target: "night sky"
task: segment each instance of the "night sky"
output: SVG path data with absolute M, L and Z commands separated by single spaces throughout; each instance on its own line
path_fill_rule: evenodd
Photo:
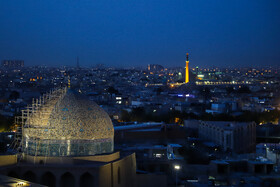
M 280 0 L 274 0 L 156 0 L 53 0 L 0 0 L 0 60 L 7 59 L 24 59 L 27 66 L 36 65 L 61 66 L 61 65 L 76 66 L 76 56 L 79 56 L 81 67 L 90 67 L 100 63 L 110 66 L 120 67 L 145 66 L 149 64 L 160 64 L 167 67 L 176 66 L 185 66 L 185 52 L 190 52 L 190 67 L 201 66 L 205 67 L 220 66 L 259 66 L 280 64 Z

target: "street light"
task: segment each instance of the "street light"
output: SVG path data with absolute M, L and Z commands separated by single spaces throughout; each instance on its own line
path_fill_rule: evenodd
M 174 169 L 176 170 L 180 170 L 180 165 L 174 165 Z
M 176 187 L 177 187 L 177 173 L 181 168 L 181 166 L 177 164 L 176 165 L 175 163 L 174 168 L 176 172 Z

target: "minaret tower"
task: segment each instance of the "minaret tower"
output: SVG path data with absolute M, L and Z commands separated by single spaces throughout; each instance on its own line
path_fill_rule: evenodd
M 71 80 L 69 74 L 68 76 L 68 87 L 70 90 L 71 86 Z
M 188 83 L 189 81 L 189 62 L 188 57 L 189 53 L 186 53 L 186 63 L 185 76 L 185 83 Z

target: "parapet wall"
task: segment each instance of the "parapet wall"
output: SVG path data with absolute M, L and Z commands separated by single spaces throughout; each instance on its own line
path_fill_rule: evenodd
M 0 155 L 0 167 L 13 165 L 17 164 L 17 155 Z
M 54 157 L 36 156 L 24 155 L 24 161 L 28 163 L 41 164 L 77 164 L 82 163 L 95 161 L 96 162 L 110 162 L 116 160 L 120 158 L 120 154 L 119 152 L 115 152 L 111 154 L 96 155 L 94 156 L 89 156 L 71 157 Z

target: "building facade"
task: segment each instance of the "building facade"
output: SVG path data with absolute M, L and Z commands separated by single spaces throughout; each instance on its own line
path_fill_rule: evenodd
M 200 121 L 199 128 L 199 137 L 204 140 L 213 142 L 222 147 L 223 151 L 228 151 L 238 153 L 248 153 L 253 152 L 255 151 L 256 139 L 256 126 L 255 122 L 245 123 L 218 121 Z

